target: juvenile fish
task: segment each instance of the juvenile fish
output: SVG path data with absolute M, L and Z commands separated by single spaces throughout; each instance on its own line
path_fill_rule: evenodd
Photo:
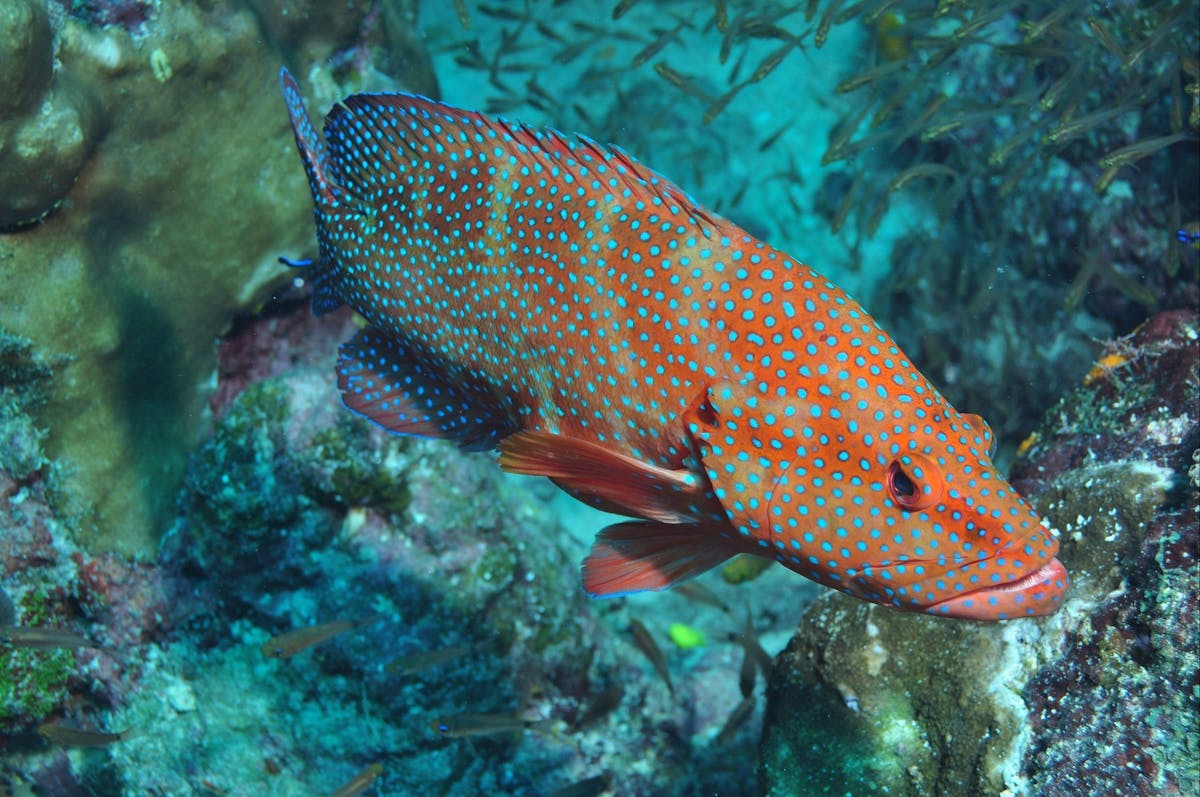
M 817 48 L 821 48 L 825 43 L 831 27 L 834 22 L 838 10 L 842 4 L 842 0 L 831 0 L 818 23 L 814 36 L 814 42 Z
M 755 700 L 753 695 L 745 696 L 731 713 L 717 735 L 715 740 L 717 744 L 723 744 L 729 741 L 740 727 L 748 720 L 753 713 L 755 706 Z
M 647 658 L 666 685 L 670 694 L 674 697 L 674 690 L 665 655 L 646 627 L 639 620 L 631 619 L 629 629 L 633 636 L 635 645 Z
M 617 708 L 623 697 L 623 688 L 619 685 L 615 685 L 597 694 L 573 726 L 571 730 L 578 731 L 584 729 L 594 724 Z
M 329 797 L 353 797 L 360 794 L 373 784 L 383 772 L 383 766 L 379 763 L 373 763 L 363 769 L 349 781 L 333 792 Z
M 431 730 L 447 738 L 496 735 L 522 732 L 526 730 L 544 731 L 548 729 L 554 720 L 532 721 L 508 714 L 485 714 L 465 713 L 457 715 L 449 715 L 437 718 L 430 725 Z
M 762 647 L 750 617 L 748 615 L 742 631 L 732 633 L 731 637 L 742 645 L 748 658 L 755 662 L 756 666 L 761 670 L 764 677 L 769 677 L 773 664 L 773 657 Z
M 1102 169 L 1107 169 L 1123 167 L 1155 153 L 1164 148 L 1192 137 L 1191 133 L 1181 131 L 1170 135 L 1142 140 L 1109 153 L 1101 158 L 1098 163 Z
M 60 629 L 34 626 L 21 626 L 9 625 L 0 627 L 0 644 L 18 648 L 46 649 L 67 648 L 89 648 L 108 652 L 105 648 L 81 635 Z
M 647 62 L 673 41 L 678 39 L 678 34 L 687 23 L 687 19 L 681 19 L 675 27 L 661 32 L 658 36 L 635 54 L 630 62 L 632 66 L 637 67 Z
M 1104 124 L 1132 110 L 1128 105 L 1115 108 L 1102 109 L 1061 123 L 1050 129 L 1043 137 L 1043 143 L 1048 145 L 1055 144 L 1060 144 L 1079 137 Z
M 293 630 L 273 637 L 263 644 L 260 648 L 264 656 L 271 658 L 289 658 L 309 648 L 322 643 L 336 636 L 373 621 L 375 617 L 362 620 L 341 620 Z
M 82 729 L 59 723 L 47 722 L 38 726 L 38 732 L 52 744 L 64 747 L 74 747 L 89 748 L 104 747 L 129 738 L 131 729 L 116 733 L 111 733 Z
M 731 613 L 731 609 L 715 592 L 699 583 L 693 582 L 686 582 L 677 587 L 674 591 L 690 600 L 716 608 L 727 614 Z
M 754 690 L 756 683 L 758 667 L 750 651 L 747 649 L 743 651 L 743 657 L 739 672 L 739 676 L 738 683 L 740 692 L 744 698 L 751 696 Z
M 619 19 L 627 13 L 637 4 L 638 0 L 619 0 L 612 12 L 612 19 L 615 20 Z
M 472 645 L 460 644 L 436 650 L 421 652 L 399 657 L 395 659 L 385 667 L 385 672 L 392 674 L 411 675 L 441 665 L 470 653 L 472 649 Z
M 750 76 L 746 82 L 753 83 L 761 81 L 783 62 L 783 61 L 797 46 L 798 42 L 794 39 L 786 43 L 764 58 L 764 59 Z
M 735 85 L 711 103 L 702 117 L 702 124 L 707 125 L 711 123 L 727 106 L 750 81 Z
M 609 788 L 611 784 L 610 776 L 607 773 L 595 776 L 561 787 L 550 794 L 550 797 L 595 797 Z

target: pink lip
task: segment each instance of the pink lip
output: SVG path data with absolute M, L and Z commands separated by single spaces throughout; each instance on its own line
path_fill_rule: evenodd
M 1001 620 L 1048 615 L 1056 611 L 1061 605 L 1062 597 L 1068 585 L 1068 575 L 1063 565 L 1056 557 L 1038 570 L 1011 582 L 989 586 L 936 603 L 925 608 L 926 612 L 934 615 L 977 620 Z

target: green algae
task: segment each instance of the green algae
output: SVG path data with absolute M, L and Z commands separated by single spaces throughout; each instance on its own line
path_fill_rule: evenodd
M 9 732 L 26 729 L 66 703 L 71 695 L 69 680 L 78 670 L 75 653 L 69 650 L 20 648 L 0 646 L 0 729 Z M 20 609 L 20 624 L 33 626 L 54 624 L 56 617 L 56 600 L 49 587 L 39 586 L 27 590 L 18 601 Z
M 77 668 L 72 652 L 57 650 L 1 649 L 0 657 L 0 728 L 10 731 L 29 726 L 33 721 L 39 721 L 67 702 L 70 696 L 69 680 Z

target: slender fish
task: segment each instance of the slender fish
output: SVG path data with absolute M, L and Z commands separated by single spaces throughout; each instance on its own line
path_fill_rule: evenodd
M 131 735 L 131 729 L 116 733 L 111 733 L 82 729 L 59 723 L 51 722 L 45 722 L 38 727 L 38 732 L 52 744 L 64 747 L 74 747 L 89 748 L 104 747 L 126 739 Z
M 379 763 L 372 763 L 364 768 L 350 780 L 332 793 L 329 797 L 353 797 L 362 793 L 374 783 L 383 773 L 383 766 Z
M 60 629 L 34 626 L 21 626 L 9 625 L 0 627 L 0 644 L 18 648 L 48 649 L 61 648 L 90 648 L 108 652 L 102 646 L 81 635 Z
M 554 720 L 542 720 L 538 721 L 526 720 L 517 716 L 497 713 L 491 714 L 464 713 L 457 715 L 449 715 L 438 718 L 431 723 L 430 728 L 439 735 L 449 738 L 456 738 L 520 733 L 527 730 L 546 731 L 552 724 Z
M 263 644 L 260 649 L 264 656 L 271 658 L 289 658 L 311 647 L 323 643 L 336 636 L 373 621 L 376 617 L 358 620 L 341 620 L 293 630 L 273 637 Z
M 662 650 L 646 627 L 639 620 L 631 619 L 629 628 L 636 646 L 647 658 L 666 685 L 670 694 L 674 697 L 674 690 L 665 655 Z

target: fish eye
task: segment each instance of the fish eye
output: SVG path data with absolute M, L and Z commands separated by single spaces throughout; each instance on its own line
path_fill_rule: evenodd
M 890 480 L 889 486 L 892 493 L 899 498 L 909 498 L 914 495 L 916 491 L 916 487 L 900 467 L 895 467 L 889 472 Z
M 944 480 L 940 471 L 929 458 L 915 453 L 900 456 L 893 460 L 888 467 L 886 478 L 886 486 L 890 497 L 899 508 L 908 511 L 917 511 L 934 505 L 941 500 L 944 490 Z

